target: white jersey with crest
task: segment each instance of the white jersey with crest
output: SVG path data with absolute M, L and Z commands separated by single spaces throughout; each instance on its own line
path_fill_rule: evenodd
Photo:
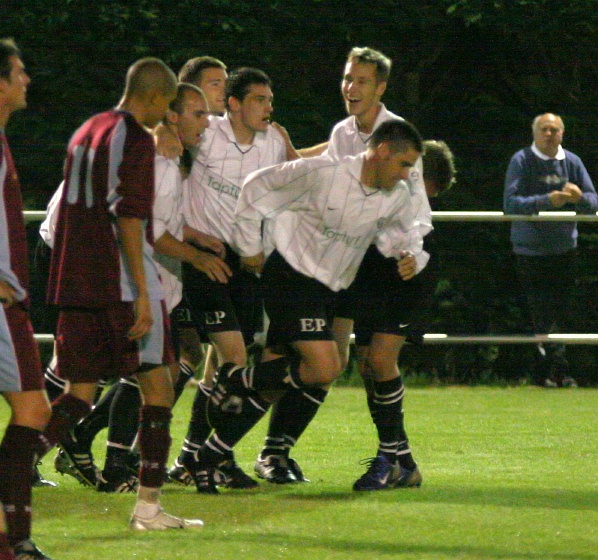
M 228 115 L 211 118 L 209 127 L 205 130 L 184 194 L 184 212 L 186 223 L 197 230 L 211 235 L 234 247 L 232 236 L 235 206 L 239 197 L 244 180 L 252 172 L 286 161 L 286 146 L 282 135 L 271 126 L 264 132 L 256 132 L 252 145 L 240 145 L 236 140 Z
M 378 234 L 392 234 L 394 254 L 388 256 L 398 256 L 400 250 L 421 251 L 422 237 L 414 222 L 408 185 L 401 180 L 391 192 L 364 186 L 360 181 L 365 154 L 358 156 L 335 160 L 326 156 L 293 161 L 256 172 L 247 178 L 235 211 L 237 220 L 234 235 L 235 244 L 242 256 L 254 256 L 263 249 L 261 226 L 262 220 L 276 217 L 270 240 L 276 249 L 295 270 L 324 284 L 334 291 L 346 288 L 351 284 L 368 247 Z
M 371 134 L 365 134 L 359 131 L 356 118 L 351 116 L 336 124 L 332 131 L 325 154 L 337 160 L 347 156 L 354 156 L 366 150 Z M 408 182 L 411 195 L 411 202 L 417 223 L 423 238 L 432 230 L 431 209 L 425 189 L 423 178 L 423 164 L 421 156 L 411 170 Z M 382 103 L 372 131 L 376 130 L 382 123 L 391 120 L 405 120 L 399 116 L 387 110 Z M 427 253 L 416 254 L 418 272 L 424 267 L 429 258 Z M 390 251 L 384 239 L 376 240 L 376 245 L 384 255 Z

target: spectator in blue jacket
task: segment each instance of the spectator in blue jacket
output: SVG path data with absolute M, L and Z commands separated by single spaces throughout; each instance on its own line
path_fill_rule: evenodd
M 593 213 L 598 211 L 598 198 L 591 179 L 581 159 L 576 155 L 562 147 L 564 124 L 560 116 L 547 113 L 536 117 L 532 123 L 533 145 L 517 152 L 511 159 L 506 176 L 504 196 L 504 209 L 507 214 L 535 214 L 541 211 L 558 210 L 573 210 L 579 213 Z M 575 332 L 576 271 L 577 222 L 535 222 L 519 221 L 511 224 L 511 237 L 518 276 L 528 301 L 535 333 L 544 334 L 555 332 Z M 571 377 L 564 345 L 539 345 L 538 368 L 534 375 L 534 381 L 545 386 L 556 387 L 576 386 L 575 380 Z

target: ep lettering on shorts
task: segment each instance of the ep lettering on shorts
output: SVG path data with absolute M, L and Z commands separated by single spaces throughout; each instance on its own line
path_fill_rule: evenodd
M 208 325 L 213 325 L 222 324 L 223 320 L 226 315 L 225 311 L 214 311 L 212 312 L 205 312 L 205 323 Z
M 301 332 L 322 332 L 326 324 L 326 320 L 322 318 L 300 318 L 301 328 Z

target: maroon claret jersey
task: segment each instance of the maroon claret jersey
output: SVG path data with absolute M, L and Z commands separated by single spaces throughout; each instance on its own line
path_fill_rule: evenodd
M 48 302 L 64 306 L 102 307 L 120 301 L 132 301 L 135 297 L 135 291 L 117 241 L 116 217 L 137 217 L 146 222 L 146 234 L 144 242 L 144 263 L 150 296 L 157 291 L 161 295 L 159 281 L 152 258 L 151 218 L 154 193 L 154 146 L 152 138 L 129 112 L 112 110 L 93 116 L 76 131 L 69 144 L 64 176 L 65 182 L 57 222 L 48 289 Z
M 22 301 L 27 305 L 26 292 L 29 285 L 28 256 L 26 232 L 23 216 L 23 207 L 20 187 L 14 163 L 3 131 L 0 129 L 0 188 L 2 189 L 0 203 L 0 279 L 5 281 L 15 289 L 17 300 Z

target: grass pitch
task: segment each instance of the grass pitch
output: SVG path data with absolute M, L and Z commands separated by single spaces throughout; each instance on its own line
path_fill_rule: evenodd
M 203 518 L 205 529 L 139 534 L 126 529 L 134 498 L 130 495 L 104 495 L 79 485 L 74 479 L 55 474 L 50 456 L 40 470 L 61 485 L 56 489 L 34 489 L 34 541 L 55 560 L 109 559 L 120 560 L 212 559 L 217 560 L 297 559 L 301 560 L 348 559 L 459 559 L 586 560 L 598 558 L 598 468 L 597 464 L 598 390 L 547 390 L 531 387 L 512 388 L 462 387 L 410 389 L 405 402 L 406 419 L 414 454 L 425 478 L 422 488 L 363 493 L 351 492 L 352 483 L 364 472 L 358 460 L 375 454 L 376 436 L 366 408 L 363 390 L 353 387 L 336 387 L 293 453 L 312 483 L 280 487 L 264 483 L 255 491 L 224 491 L 218 496 L 199 496 L 191 489 L 166 484 L 162 503 L 174 515 Z M 250 473 L 267 427 L 262 423 L 237 446 L 238 463 Z M 193 393 L 187 389 L 174 411 L 172 456 L 179 452 Z M 103 456 L 101 439 L 94 450 L 99 461 Z M 5 421 L 8 407 L 0 405 L 0 415 Z

